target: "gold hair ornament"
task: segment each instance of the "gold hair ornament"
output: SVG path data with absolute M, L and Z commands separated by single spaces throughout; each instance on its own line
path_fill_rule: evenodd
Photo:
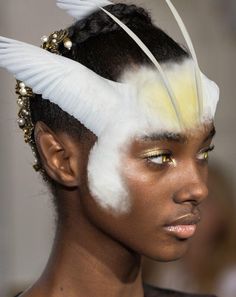
M 18 96 L 17 103 L 20 109 L 18 113 L 18 118 L 17 122 L 19 126 L 19 128 L 23 130 L 24 134 L 24 138 L 25 142 L 29 144 L 32 150 L 35 160 L 33 167 L 36 171 L 41 171 L 42 167 L 38 158 L 37 153 L 36 146 L 33 135 L 34 129 L 34 123 L 33 125 L 30 109 L 30 102 L 35 96 L 31 88 L 27 87 L 23 82 L 17 80 L 16 88 L 15 91 Z M 49 37 L 43 36 L 41 39 L 43 43 L 40 47 L 54 54 L 61 55 L 59 51 L 59 46 L 63 43 L 64 47 L 71 51 L 72 43 L 68 36 L 69 34 L 68 29 L 53 32 Z

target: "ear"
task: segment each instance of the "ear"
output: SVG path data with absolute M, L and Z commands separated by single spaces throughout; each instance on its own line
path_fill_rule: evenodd
M 58 183 L 68 187 L 78 187 L 80 183 L 79 161 L 78 159 L 80 156 L 79 147 L 79 143 L 77 143 L 69 136 L 65 133 L 55 133 L 44 123 L 40 121 L 36 123 L 35 128 L 34 135 L 36 144 L 41 160 L 43 167 L 46 171 L 49 176 Z

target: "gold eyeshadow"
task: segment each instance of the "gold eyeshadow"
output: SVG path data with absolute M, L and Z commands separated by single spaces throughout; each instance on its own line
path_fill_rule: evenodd
M 170 154 L 170 151 L 166 150 L 159 149 L 155 148 L 157 149 L 152 149 L 146 150 L 140 154 L 139 155 L 140 158 L 149 158 L 160 155 L 169 154 Z
M 172 153 L 168 150 L 155 148 L 151 149 L 146 150 L 139 154 L 138 155 L 139 158 L 150 158 L 163 155 L 169 155 Z M 201 150 L 198 154 L 204 154 L 205 152 L 206 156 L 210 152 L 214 150 L 214 145 L 212 145 L 209 147 Z

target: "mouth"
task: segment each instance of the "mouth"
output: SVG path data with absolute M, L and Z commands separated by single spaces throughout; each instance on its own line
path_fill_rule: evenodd
M 170 234 L 180 239 L 187 239 L 192 237 L 196 231 L 197 227 L 197 225 L 200 221 L 200 215 L 199 213 L 195 215 L 193 214 L 189 214 L 182 216 L 170 223 L 164 226 L 165 231 L 166 231 Z

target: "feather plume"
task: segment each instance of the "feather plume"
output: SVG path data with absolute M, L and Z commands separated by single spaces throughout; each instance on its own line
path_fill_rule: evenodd
M 98 136 L 102 133 L 103 129 L 108 125 L 120 101 L 120 97 L 125 97 L 127 90 L 127 85 L 111 81 L 103 78 L 81 64 L 70 59 L 57 55 L 51 53 L 38 47 L 25 43 L 4 37 L 0 37 L 0 66 L 5 68 L 15 75 L 16 79 L 23 81 L 28 87 L 32 88 L 34 93 L 41 94 L 44 99 L 47 99 L 61 107 L 65 111 L 73 116 L 80 121 L 89 129 Z
M 171 11 L 176 20 L 177 23 L 183 35 L 188 47 L 192 57 L 195 64 L 195 73 L 196 83 L 198 95 L 198 101 L 199 115 L 200 119 L 203 112 L 203 93 L 202 86 L 201 73 L 197 57 L 192 41 L 185 25 L 181 17 L 171 1 L 172 0 L 165 0 Z
M 108 0 L 61 0 L 57 0 L 57 6 L 62 9 L 67 11 L 68 13 L 69 14 L 78 20 L 81 20 L 91 14 L 97 10 L 101 7 L 102 7 L 113 4 L 113 3 Z

